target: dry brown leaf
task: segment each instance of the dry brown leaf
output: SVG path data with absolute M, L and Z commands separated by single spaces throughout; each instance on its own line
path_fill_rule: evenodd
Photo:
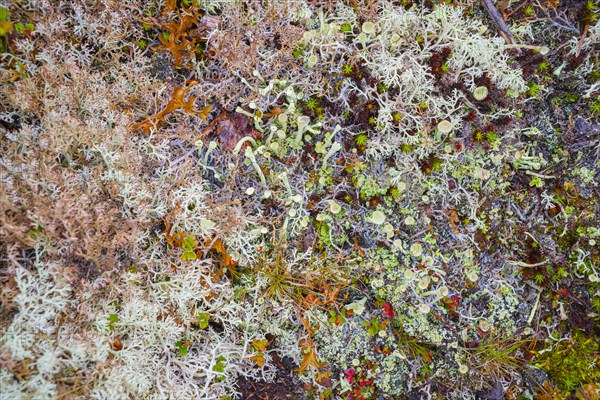
M 308 334 L 307 339 L 300 339 L 299 344 L 302 350 L 303 358 L 299 366 L 296 370 L 300 375 L 306 371 L 311 365 L 317 370 L 317 376 L 316 381 L 320 383 L 325 381 L 331 374 L 326 371 L 321 371 L 322 368 L 329 364 L 326 362 L 319 362 L 317 356 L 315 347 L 311 340 L 311 336 L 314 331 L 318 330 L 318 326 L 314 328 L 310 327 L 308 319 L 301 317 L 302 324 L 306 327 Z
M 164 16 L 168 15 L 171 12 L 175 11 L 177 7 L 177 0 L 165 0 L 164 4 L 163 9 L 161 12 L 161 15 Z
M 142 131 L 147 134 L 150 134 L 152 128 L 159 128 L 165 123 L 164 119 L 168 114 L 181 108 L 188 113 L 194 115 L 199 115 L 202 120 L 206 122 L 207 117 L 211 110 L 210 104 L 200 111 L 193 108 L 195 100 L 195 97 L 190 95 L 187 101 L 184 99 L 187 92 L 191 87 L 197 84 L 197 82 L 193 81 L 185 88 L 175 86 L 173 93 L 172 98 L 163 110 L 151 117 L 138 123 L 131 125 L 130 129 L 133 131 Z
M 119 351 L 123 349 L 123 344 L 119 338 L 115 338 L 115 339 L 111 344 L 110 346 L 112 350 L 117 351 Z
M 270 117 L 276 116 L 284 112 L 283 111 L 281 108 L 277 107 L 276 107 L 270 112 L 268 112 L 264 114 L 264 116 L 269 118 Z
M 174 59 L 176 67 L 182 67 L 184 57 L 191 57 L 196 50 L 198 44 L 204 40 L 199 34 L 199 30 L 201 23 L 202 14 L 195 4 L 193 4 L 182 12 L 178 12 L 178 16 L 177 20 L 172 20 L 167 23 L 159 23 L 156 19 L 142 20 L 141 22 L 158 26 L 164 31 L 169 33 L 167 40 L 162 35 L 158 37 L 163 46 L 152 47 L 153 50 L 165 50 L 170 52 Z M 176 10 L 176 1 L 172 0 L 167 0 L 161 14 L 163 17 L 171 12 Z
M 361 257 L 363 257 L 365 256 L 365 252 L 363 250 L 360 246 L 358 242 L 358 239 L 356 235 L 354 237 L 354 243 L 353 245 L 355 250 L 359 253 Z
M 589 383 L 580 387 L 575 397 L 579 400 L 588 400 L 600 399 L 600 385 L 595 383 Z
M 189 234 L 186 232 L 179 232 L 175 231 L 172 235 L 165 234 L 165 237 L 168 244 L 173 247 L 178 248 L 182 247 L 185 237 Z
M 201 138 L 207 137 L 211 138 L 212 137 L 217 138 L 227 149 L 234 150 L 238 142 L 243 138 L 249 136 L 254 139 L 258 139 L 262 137 L 262 134 L 253 128 L 248 117 L 239 113 L 224 113 L 211 122 L 211 123 L 201 134 Z
M 341 287 L 332 287 L 328 285 L 327 284 L 324 290 L 324 303 L 322 304 L 326 305 L 334 303 L 337 301 L 337 298 L 341 289 Z
M 457 225 L 459 221 L 458 213 L 454 210 L 448 210 L 447 213 L 449 217 L 449 223 L 452 230 L 455 234 L 457 234 L 461 232 L 457 229 Z
M 165 238 L 168 244 L 174 247 L 181 247 L 183 243 L 185 236 L 187 236 L 187 232 L 173 232 L 171 235 L 171 230 L 173 225 L 172 220 L 176 219 L 178 215 L 182 210 L 178 203 L 172 211 L 168 212 L 162 220 L 165 226 L 165 229 L 161 233 Z
M 559 400 L 563 398 L 563 397 L 560 391 L 552 386 L 548 381 L 544 381 L 543 385 L 539 387 L 539 391 L 536 395 L 535 400 Z
M 296 369 L 299 374 L 301 374 L 308 369 L 308 367 L 312 365 L 317 371 L 328 363 L 324 362 L 322 363 L 318 361 L 314 345 L 310 339 L 302 339 L 299 343 L 302 349 L 303 359 L 300 364 L 300 366 Z
M 220 259 L 221 266 L 226 268 L 230 270 L 235 267 L 235 262 L 227 252 L 223 243 L 220 239 L 216 239 L 209 250 L 215 251 L 219 255 Z M 210 241 L 208 241 L 206 245 L 210 245 Z
M 258 354 L 250 357 L 250 358 L 251 361 L 255 362 L 257 366 L 262 367 L 265 363 L 265 359 L 264 354 L 260 353 Z

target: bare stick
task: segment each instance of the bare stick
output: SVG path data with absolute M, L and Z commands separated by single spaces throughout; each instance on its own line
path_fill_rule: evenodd
M 491 0 L 481 0 L 481 3 L 488 13 L 493 22 L 494 22 L 505 38 L 506 41 L 510 44 L 516 44 L 514 37 L 510 31 L 507 25 L 502 17 L 500 13 Z

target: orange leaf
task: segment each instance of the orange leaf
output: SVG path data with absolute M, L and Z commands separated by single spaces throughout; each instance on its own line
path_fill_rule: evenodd
M 164 119 L 168 114 L 181 108 L 189 114 L 194 115 L 199 115 L 202 120 L 206 122 L 207 117 L 211 110 L 211 106 L 209 105 L 204 107 L 202 111 L 197 110 L 193 108 L 195 100 L 195 96 L 189 96 L 187 103 L 185 100 L 185 96 L 191 87 L 197 84 L 197 82 L 193 81 L 185 88 L 178 86 L 174 87 L 172 98 L 164 109 L 158 113 L 141 122 L 131 125 L 130 129 L 133 131 L 142 131 L 147 134 L 150 134 L 152 128 L 159 128 L 165 123 Z
M 177 0 L 167 0 L 164 2 L 164 6 L 162 12 L 161 10 L 161 15 L 164 16 L 165 16 L 171 12 L 175 11 L 177 7 Z
M 187 232 L 179 232 L 175 231 L 172 235 L 165 234 L 165 237 L 168 244 L 173 247 L 178 248 L 182 247 L 182 245 L 186 236 L 188 235 Z
M 261 352 L 257 353 L 259 354 L 250 357 L 250 360 L 254 361 L 259 367 L 262 367 L 265 363 L 265 358 L 263 353 Z
M 449 223 L 451 228 L 453 232 L 457 234 L 461 232 L 457 229 L 457 223 L 459 222 L 459 218 L 457 212 L 454 210 L 448 210 L 447 213 L 449 217 Z
M 354 249 L 359 253 L 361 257 L 363 257 L 365 256 L 365 252 L 362 249 L 358 243 L 358 239 L 356 235 L 354 237 Z
M 110 347 L 111 345 L 112 350 L 117 351 L 121 351 L 123 348 L 123 344 L 119 338 L 115 338 L 115 340 L 111 343 Z
M 235 265 L 231 257 L 227 252 L 223 243 L 220 239 L 216 239 L 212 245 L 211 250 L 217 252 L 220 257 L 220 259 L 221 265 L 229 269 L 229 268 L 233 268 Z
M 301 321 L 307 330 L 308 334 L 307 339 L 303 339 L 299 341 L 302 350 L 303 358 L 299 366 L 296 370 L 300 375 L 310 367 L 308 366 L 313 366 L 317 372 L 317 382 L 321 382 L 331 374 L 320 370 L 328 364 L 327 362 L 319 362 L 317 356 L 315 347 L 310 337 L 312 333 L 319 329 L 317 325 L 315 328 L 310 327 L 309 320 L 301 316 Z
M 267 117 L 271 117 L 279 115 L 279 114 L 283 113 L 283 110 L 281 108 L 277 107 L 270 112 L 265 113 L 264 116 Z
M 169 34 L 168 40 L 159 35 L 159 39 L 163 45 L 151 48 L 154 50 L 165 50 L 170 52 L 174 59 L 176 68 L 182 66 L 184 57 L 187 58 L 192 57 L 199 43 L 206 40 L 200 36 L 199 30 L 201 23 L 202 13 L 196 5 L 192 4 L 189 8 L 184 8 L 183 13 L 177 11 L 177 18 L 169 21 L 168 23 L 159 23 L 155 19 L 143 20 L 141 22 L 158 26 Z M 166 0 L 161 15 L 164 16 L 177 9 L 177 0 Z
M 266 346 L 268 342 L 266 339 L 262 340 L 258 339 L 254 339 L 252 342 L 253 345 L 256 351 L 263 352 L 266 350 Z
M 296 370 L 300 375 L 309 368 L 308 367 L 312 365 L 317 371 L 321 368 L 328 364 L 325 362 L 322 363 L 318 361 L 316 351 L 314 345 L 310 339 L 302 339 L 299 343 L 302 349 L 303 359 L 300 364 L 300 365 Z
M 432 361 L 431 352 L 429 351 L 427 351 L 422 354 L 422 358 L 424 362 L 429 363 Z

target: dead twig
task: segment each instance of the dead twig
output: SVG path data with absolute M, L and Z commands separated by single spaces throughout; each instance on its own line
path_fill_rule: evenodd
M 577 58 L 579 57 L 582 49 L 583 43 L 586 37 L 590 27 L 590 24 L 586 24 L 578 42 L 578 49 L 575 56 Z
M 492 20 L 497 27 L 500 31 L 503 37 L 504 37 L 508 44 L 512 44 L 515 45 L 516 43 L 512 34 L 502 16 L 491 0 L 481 0 L 482 5 L 486 10 Z M 516 50 L 520 53 L 519 49 Z

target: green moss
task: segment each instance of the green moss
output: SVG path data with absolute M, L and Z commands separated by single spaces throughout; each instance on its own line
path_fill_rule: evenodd
M 600 371 L 596 366 L 599 361 L 599 357 L 598 353 L 599 345 L 595 337 L 586 337 L 581 331 L 576 331 L 571 341 L 564 341 L 557 344 L 551 352 L 543 353 L 541 358 L 538 361 L 537 366 L 547 371 L 550 378 L 563 390 L 571 390 L 583 384 L 591 382 L 600 378 Z
M 543 73 L 548 71 L 550 66 L 548 62 L 542 61 L 544 62 L 539 63 L 537 67 L 537 71 L 540 73 Z
M 403 153 L 409 153 L 413 150 L 411 145 L 407 144 L 402 144 L 400 148 Z
M 344 33 L 348 33 L 352 32 L 352 28 L 351 24 L 347 23 L 345 23 L 340 26 L 340 31 Z
M 580 97 L 579 94 L 575 93 L 568 93 L 564 98 L 566 102 L 573 103 L 578 101 Z
M 323 221 L 322 222 L 316 223 L 317 230 L 319 238 L 319 246 L 323 248 L 324 247 L 330 247 L 332 246 L 330 233 L 330 228 L 328 224 Z
M 355 137 L 355 142 L 357 146 L 364 146 L 366 143 L 368 139 L 368 137 L 366 133 L 361 133 Z
M 495 132 L 488 132 L 486 136 L 486 140 L 488 143 L 493 145 L 497 143 L 498 139 L 498 134 Z
M 582 15 L 581 21 L 585 24 L 593 25 L 597 22 L 599 18 L 598 12 L 598 7 L 594 0 L 588 0 L 583 7 L 581 11 L 580 15 Z
M 343 66 L 343 74 L 349 76 L 351 76 L 353 73 L 353 67 L 351 65 L 347 64 Z
M 600 313 L 600 297 L 594 297 L 592 301 L 592 307 L 593 307 L 595 312 L 598 313 Z
M 595 102 L 590 105 L 589 110 L 591 115 L 595 117 L 596 117 L 600 116 L 600 101 L 598 100 L 595 101 Z
M 317 102 L 314 98 L 311 98 L 306 101 L 306 107 L 311 111 L 315 111 L 317 108 L 318 107 Z
M 600 70 L 598 69 L 594 69 L 588 74 L 587 79 L 587 80 L 591 81 L 588 83 L 592 83 L 598 80 L 600 80 Z M 598 65 L 598 63 L 595 64 Z
M 302 59 L 304 55 L 304 46 L 300 45 L 298 45 L 293 51 L 293 57 L 297 59 Z
M 542 86 L 535 83 L 531 82 L 528 86 L 527 94 L 532 97 L 534 97 L 541 93 L 542 87 Z
M 391 187 L 388 192 L 390 196 L 394 199 L 398 198 L 400 196 L 400 192 L 398 188 L 394 187 Z

